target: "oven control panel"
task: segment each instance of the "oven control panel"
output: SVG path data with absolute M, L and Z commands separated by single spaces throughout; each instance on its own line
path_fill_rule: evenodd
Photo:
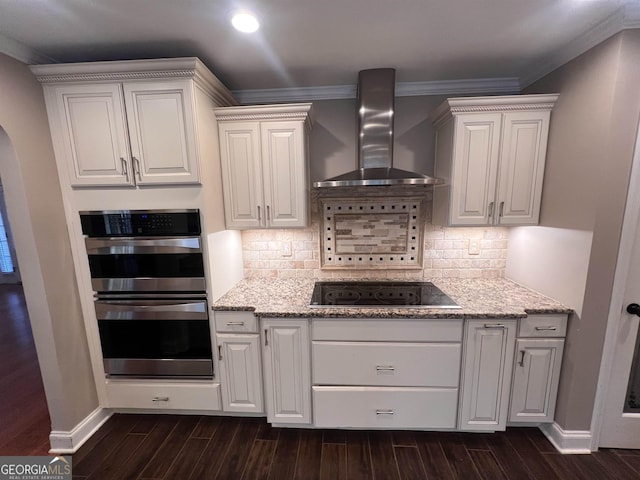
M 129 237 L 142 236 L 178 236 L 197 235 L 201 233 L 199 210 L 141 210 L 80 212 L 82 230 L 84 234 L 90 237 L 112 237 L 125 236 Z

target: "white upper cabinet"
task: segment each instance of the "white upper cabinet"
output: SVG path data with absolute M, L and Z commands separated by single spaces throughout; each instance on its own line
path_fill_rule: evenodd
M 48 105 L 50 117 L 56 122 L 56 129 L 62 154 L 67 162 L 70 183 L 77 186 L 124 185 L 133 185 L 133 178 L 130 166 L 130 157 L 122 90 L 119 84 L 101 84 L 99 85 L 53 85 L 51 92 L 56 105 Z
M 214 107 L 236 103 L 227 89 L 195 58 L 70 64 L 34 66 L 32 70 L 43 84 L 56 155 L 62 173 L 66 172 L 70 186 L 79 187 L 191 184 L 200 183 L 198 134 L 206 134 L 198 131 L 196 105 L 203 97 L 196 94 L 196 89 L 201 89 Z
M 227 228 L 241 229 L 264 228 L 287 228 L 308 226 L 309 217 L 308 134 L 310 126 L 311 104 L 282 105 L 222 108 L 215 110 L 219 128 L 226 224 Z
M 519 95 L 517 96 L 461 98 L 448 99 L 435 111 L 436 139 L 436 158 L 435 175 L 445 179 L 445 185 L 434 187 L 434 223 L 463 226 L 486 225 L 530 225 L 538 223 L 550 116 L 551 110 L 558 95 Z
M 197 159 L 197 149 L 195 135 L 193 100 L 193 86 L 191 80 L 182 81 L 130 83 L 123 84 L 133 167 L 138 185 L 155 184 L 200 183 L 199 167 Z

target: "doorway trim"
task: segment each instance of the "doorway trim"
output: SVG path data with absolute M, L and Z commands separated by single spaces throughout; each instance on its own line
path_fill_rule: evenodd
M 637 131 L 629 183 L 620 242 L 618 252 L 612 295 L 607 320 L 607 324 L 604 342 L 591 425 L 592 438 L 591 445 L 592 452 L 598 450 L 603 422 L 606 399 L 611 377 L 616 340 L 620 323 L 620 319 L 624 306 L 624 297 L 627 276 L 629 271 L 635 234 L 640 220 L 640 123 Z

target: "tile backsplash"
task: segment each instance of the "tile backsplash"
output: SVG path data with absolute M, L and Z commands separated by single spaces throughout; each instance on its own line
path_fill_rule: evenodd
M 320 264 L 322 269 L 335 269 L 352 270 L 356 268 L 375 269 L 419 269 L 422 264 L 422 252 L 426 202 L 422 198 L 402 197 L 385 197 L 383 198 L 327 198 L 322 200 L 320 205 L 321 213 Z
M 320 219 L 316 215 L 310 228 L 279 230 L 247 230 L 242 232 L 245 277 L 270 277 L 289 278 L 296 277 L 319 278 L 338 278 L 343 277 L 428 279 L 448 277 L 463 278 L 491 278 L 504 277 L 506 264 L 509 229 L 500 227 L 450 228 L 426 224 L 424 228 L 423 269 L 361 269 L 337 270 L 321 269 Z M 470 240 L 479 247 L 478 254 L 473 255 L 469 254 Z

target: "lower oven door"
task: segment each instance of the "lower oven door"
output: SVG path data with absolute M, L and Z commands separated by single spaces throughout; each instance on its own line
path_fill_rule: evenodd
M 95 305 L 106 376 L 165 377 L 213 377 L 213 368 L 211 336 L 206 299 L 105 299 L 97 298 Z

